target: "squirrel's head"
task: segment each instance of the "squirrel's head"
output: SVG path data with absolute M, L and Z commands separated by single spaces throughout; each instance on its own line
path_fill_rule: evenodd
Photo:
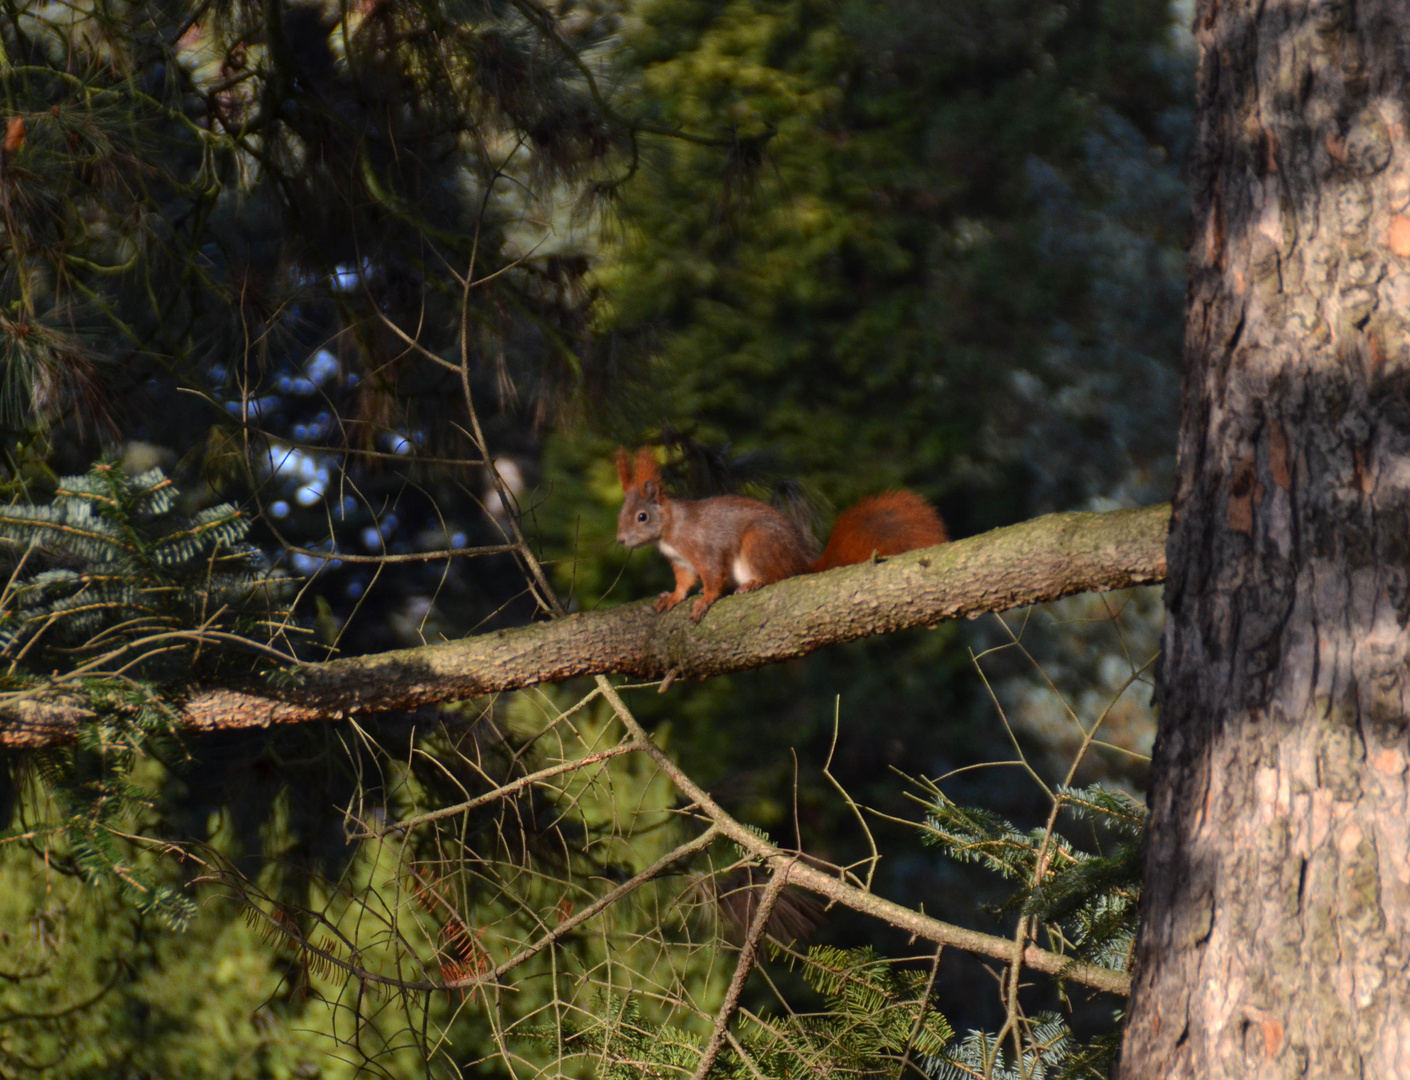
M 667 499 L 661 479 L 659 466 L 650 448 L 644 446 L 638 450 L 634 461 L 626 449 L 619 449 L 616 458 L 617 470 L 624 492 L 624 501 L 618 522 L 617 539 L 622 544 L 634 548 L 657 542 L 661 538 L 664 527 L 665 505 Z

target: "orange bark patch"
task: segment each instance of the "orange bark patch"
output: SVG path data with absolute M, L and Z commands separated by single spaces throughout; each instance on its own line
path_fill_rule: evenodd
M 1288 441 L 1282 426 L 1275 420 L 1270 424 L 1269 443 L 1269 468 L 1274 483 L 1283 490 L 1290 490 L 1291 484 L 1290 468 L 1288 462 Z
M 1231 484 L 1227 510 L 1228 525 L 1233 530 L 1251 536 L 1253 528 L 1253 507 L 1255 480 L 1253 464 L 1246 461 L 1239 468 Z
M 1367 354 L 1373 372 L 1379 372 L 1384 365 L 1387 358 L 1386 348 L 1381 333 L 1374 328 L 1369 328 L 1366 332 Z
M 1355 851 L 1362 841 L 1364 835 L 1361 829 L 1354 823 L 1347 826 L 1338 838 L 1337 847 L 1341 854 L 1347 855 Z
M 1225 244 L 1226 238 L 1224 217 L 1220 192 L 1216 190 L 1212 202 L 1206 226 L 1205 246 L 1207 260 L 1212 267 L 1221 272 L 1224 268 Z
M 1389 776 L 1398 775 L 1405 771 L 1405 760 L 1398 750 L 1386 747 L 1371 758 L 1371 765 L 1376 771 Z
M 1353 448 L 1354 487 L 1364 495 L 1369 495 L 1373 489 L 1374 483 L 1367 469 L 1364 456 L 1360 448 Z
M 1275 1055 L 1282 1041 L 1284 1030 L 1282 1025 L 1277 1020 L 1269 1018 L 1261 1020 L 1260 1025 L 1264 1041 L 1266 1056 L 1270 1058 Z
M 1392 252 L 1399 258 L 1410 258 L 1410 217 L 1399 214 L 1392 218 L 1389 230 L 1388 244 Z

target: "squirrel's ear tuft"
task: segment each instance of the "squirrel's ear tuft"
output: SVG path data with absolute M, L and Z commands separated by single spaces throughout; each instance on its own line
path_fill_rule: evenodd
M 640 486 L 649 481 L 655 481 L 659 486 L 660 476 L 660 469 L 652 448 L 648 447 L 642 447 L 637 451 L 635 478 L 636 483 Z
M 631 490 L 633 483 L 632 462 L 628 451 L 624 448 L 619 448 L 616 453 L 616 465 L 619 478 L 624 491 Z

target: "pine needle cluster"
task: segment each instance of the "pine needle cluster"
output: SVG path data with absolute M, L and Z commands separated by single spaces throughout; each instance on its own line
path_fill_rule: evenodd
M 889 960 L 877 956 L 872 948 L 841 949 L 830 946 L 810 947 L 801 969 L 805 981 L 827 1001 L 827 1010 L 807 1023 L 815 1038 L 830 1043 L 836 1052 L 846 1055 L 848 1068 L 864 1073 L 909 1056 L 918 1060 L 941 1058 L 955 1034 L 947 1019 L 928 1004 L 927 977 L 925 970 L 895 967 Z
M 192 901 L 148 869 L 150 862 L 131 842 L 155 807 L 149 776 L 151 763 L 180 753 L 180 747 L 170 732 L 171 714 L 151 692 L 136 684 L 129 687 L 90 685 L 88 701 L 100 708 L 98 721 L 83 725 L 74 745 L 46 749 L 16 763 L 15 787 L 28 787 L 40 822 L 26 822 L 24 812 L 15 826 L 0 833 L 0 840 L 25 839 L 43 846 L 46 860 L 58 870 L 79 876 L 92 887 L 114 886 L 129 905 L 172 929 L 183 930 L 197 912 Z M 0 783 L 0 804 L 18 794 Z
M 46 858 L 93 884 L 111 882 L 139 909 L 174 927 L 184 926 L 194 913 L 191 901 L 143 871 L 129 841 L 155 808 L 151 780 L 157 764 L 180 760 L 184 753 L 172 730 L 171 688 L 199 673 L 234 669 L 276 652 L 272 643 L 285 630 L 273 605 L 284 582 L 245 539 L 251 522 L 228 503 L 209 507 L 188 517 L 177 512 L 178 492 L 159 468 L 131 478 L 115 465 L 100 462 L 85 474 L 62 478 L 50 502 L 11 505 L 0 510 L 0 557 L 10 569 L 0 600 L 1 703 L 14 707 L 33 697 L 70 701 L 89 715 L 72 746 L 55 747 L 14 761 L 13 776 L 0 786 L 0 808 L 7 812 L 27 787 L 28 805 L 11 837 L 42 838 Z
M 51 502 L 0 508 L 0 557 L 10 564 L 9 580 L 0 596 L 0 660 L 8 660 L 7 679 L 25 681 L 27 673 L 68 677 L 121 674 L 130 678 L 166 677 L 219 663 L 242 646 L 264 649 L 283 629 L 272 606 L 284 581 L 269 570 L 259 550 L 244 541 L 251 522 L 237 507 L 221 503 L 186 517 L 176 512 L 177 489 L 159 468 L 131 478 L 115 465 L 98 463 L 86 474 L 62 478 Z
M 1147 810 L 1127 793 L 1095 785 L 1084 788 L 1060 787 L 1055 794 L 1060 807 L 1116 837 L 1107 853 L 1081 851 L 1064 835 L 1045 829 L 1022 830 L 993 812 L 958 806 L 938 791 L 933 791 L 922 837 L 925 843 L 941 848 L 947 856 L 961 862 L 980 864 L 1008 879 L 1023 882 L 1001 908 L 1040 920 L 1051 948 L 1080 960 L 1119 970 L 1127 968 L 1135 934 L 1141 870 L 1140 836 Z
M 994 1034 L 972 1031 L 948 1049 L 944 1055 L 927 1060 L 924 1064 L 926 1074 L 940 1080 L 973 1080 L 982 1076 L 986 1080 L 1054 1080 L 1071 1077 L 1105 1077 L 1106 1070 L 1085 1071 L 1084 1049 L 1075 1040 L 1065 1020 L 1059 1014 L 1048 1012 L 1031 1017 L 1025 1027 L 1024 1050 L 1018 1057 L 1005 1056 L 1001 1038 Z

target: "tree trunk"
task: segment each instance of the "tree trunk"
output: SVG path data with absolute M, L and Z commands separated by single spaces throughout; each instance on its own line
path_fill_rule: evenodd
M 1410 0 L 1200 0 L 1194 27 L 1201 51 L 1192 182 L 1194 205 L 1179 468 L 1168 554 L 1167 608 L 1143 912 L 1132 1003 L 1121 1072 L 1122 1077 L 1396 1077 L 1410 1075 L 1410 805 L 1407 799 L 1407 623 L 1410 613 L 1410 147 L 1407 137 Z

